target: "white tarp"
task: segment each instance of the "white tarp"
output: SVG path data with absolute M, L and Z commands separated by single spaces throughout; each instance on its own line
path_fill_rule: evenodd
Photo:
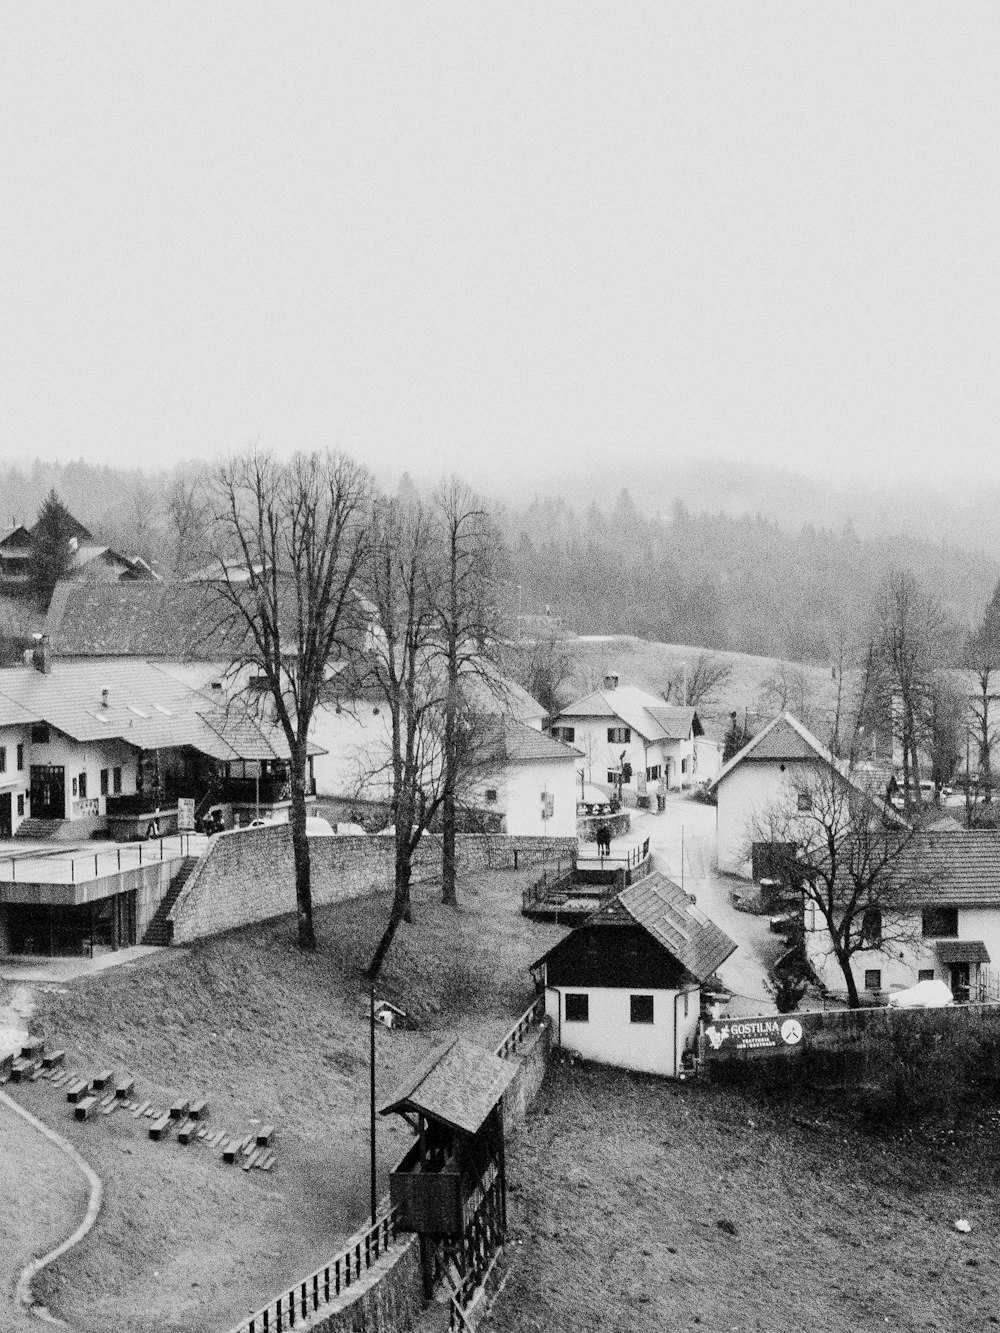
M 889 1007 L 908 1008 L 933 1008 L 954 1005 L 954 999 L 950 987 L 942 980 L 935 979 L 919 982 L 908 989 L 890 994 L 888 1002 Z

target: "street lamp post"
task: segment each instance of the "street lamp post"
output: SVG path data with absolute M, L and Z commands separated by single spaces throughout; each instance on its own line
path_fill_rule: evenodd
M 377 1201 L 376 1196 L 377 1187 L 376 1180 L 376 1113 L 375 1080 L 375 984 L 374 978 L 370 984 L 369 998 L 370 1002 L 370 1122 L 370 1203 L 371 1227 L 375 1225 Z

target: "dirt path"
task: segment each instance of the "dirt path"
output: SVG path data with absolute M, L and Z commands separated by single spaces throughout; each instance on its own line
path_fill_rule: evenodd
M 13 1333 L 37 1333 L 43 1325 L 22 1311 L 13 1289 L 20 1272 L 33 1258 L 49 1251 L 74 1229 L 86 1211 L 88 1191 L 84 1179 L 60 1151 L 7 1106 L 0 1103 L 0 1200 L 0 1288 L 0 1327 Z

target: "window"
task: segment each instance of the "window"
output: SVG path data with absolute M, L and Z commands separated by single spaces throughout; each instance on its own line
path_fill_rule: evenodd
M 0 773 L 6 772 L 7 766 L 7 746 L 0 746 Z
M 865 972 L 864 989 L 868 991 L 877 991 L 881 990 L 881 971 L 878 969 L 868 969 Z
M 682 774 L 686 774 L 688 771 L 688 760 L 686 756 L 681 759 L 681 770 Z
M 17 813 L 18 817 L 24 817 L 25 799 L 23 794 L 18 794 L 17 799 Z
M 630 1023 L 635 1024 L 654 1024 L 654 997 L 650 995 L 631 995 L 630 1000 Z
M 621 743 L 630 743 L 631 739 L 631 729 L 628 727 L 612 727 L 607 729 L 607 735 L 608 743 L 612 744 Z
M 16 748 L 16 766 L 18 771 L 22 771 L 24 767 L 24 748 L 23 743 L 19 743 Z
M 121 767 L 114 767 L 112 771 L 113 789 L 114 794 L 121 794 L 122 788 L 122 771 Z
M 565 1022 L 589 1023 L 589 995 L 585 993 L 566 993 L 565 998 Z
M 958 915 L 956 907 L 939 907 L 924 910 L 922 916 L 922 936 L 932 938 L 955 938 L 958 934 Z
M 869 908 L 864 911 L 861 928 L 861 942 L 864 947 L 875 948 L 880 948 L 882 943 L 882 912 L 876 908 Z
M 32 725 L 31 738 L 33 744 L 45 744 L 49 742 L 49 728 L 47 724 L 43 723 L 37 723 Z
M 74 776 L 72 779 L 72 796 L 77 798 L 78 792 L 78 779 Z
M 929 981 L 934 980 L 935 975 L 933 967 L 928 969 L 920 969 L 918 972 L 918 982 Z
M 87 795 L 87 775 L 85 771 L 79 775 L 78 783 L 79 795 L 81 799 L 86 799 Z
M 487 803 L 496 803 L 498 799 L 498 793 L 497 789 L 485 789 L 485 799 Z
M 658 781 L 661 776 L 662 769 L 660 765 L 654 765 L 647 768 L 646 773 L 647 781 Z
M 105 768 L 100 771 L 100 792 L 102 796 L 107 796 L 109 789 L 109 770 Z
M 612 786 L 617 782 L 621 775 L 619 771 L 609 769 L 607 772 L 607 783 Z
M 551 734 L 554 739 L 567 743 L 573 743 L 575 740 L 575 728 L 567 726 L 556 726 L 551 729 Z
M 810 812 L 812 809 L 812 797 L 810 793 L 806 792 L 799 792 L 797 795 L 797 809 L 801 812 Z

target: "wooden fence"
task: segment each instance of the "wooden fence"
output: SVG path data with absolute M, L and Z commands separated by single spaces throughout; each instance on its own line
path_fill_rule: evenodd
M 325 1306 L 350 1290 L 366 1272 L 384 1256 L 396 1240 L 396 1213 L 386 1197 L 373 1223 L 350 1241 L 348 1245 L 323 1266 L 235 1327 L 231 1333 L 285 1333 L 301 1325 Z M 516 1021 L 495 1049 L 495 1054 L 502 1058 L 517 1058 L 519 1049 L 544 1016 L 544 995 L 538 995 Z M 464 1333 L 469 1327 L 467 1312 L 477 1292 L 463 1288 L 450 1290 L 450 1329 Z M 400 1161 L 410 1150 L 409 1146 Z

